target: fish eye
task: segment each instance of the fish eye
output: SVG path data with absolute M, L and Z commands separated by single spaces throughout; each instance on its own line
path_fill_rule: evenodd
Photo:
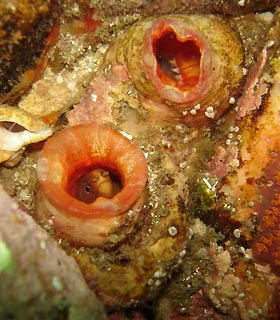
M 91 194 L 92 192 L 92 191 L 91 187 L 87 184 L 84 185 L 84 190 L 87 194 Z

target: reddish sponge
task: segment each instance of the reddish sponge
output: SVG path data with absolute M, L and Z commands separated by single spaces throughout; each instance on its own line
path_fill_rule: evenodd
M 276 160 L 266 168 L 265 173 L 266 183 L 260 188 L 262 197 L 262 201 L 255 205 L 259 215 L 259 233 L 255 242 L 252 248 L 254 257 L 257 262 L 270 264 L 272 271 L 280 275 L 280 171 L 279 165 Z
M 258 212 L 259 222 L 258 228 L 259 232 L 255 241 L 252 247 L 253 256 L 256 262 L 270 264 L 271 270 L 280 276 L 280 163 L 276 159 L 265 169 L 264 173 L 265 183 L 263 181 L 260 186 L 261 200 L 256 204 L 255 208 Z M 280 314 L 280 281 L 275 285 L 274 298 L 275 306 Z

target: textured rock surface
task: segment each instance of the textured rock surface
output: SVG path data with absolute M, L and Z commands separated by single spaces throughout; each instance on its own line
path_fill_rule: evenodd
M 102 305 L 97 299 L 94 294 L 87 286 L 75 261 L 71 258 L 49 237 L 47 233 L 36 224 L 33 219 L 20 209 L 18 204 L 6 194 L 1 185 L 0 188 L 0 304 L 0 319 L 7 319 L 41 319 L 101 319 L 106 319 Z

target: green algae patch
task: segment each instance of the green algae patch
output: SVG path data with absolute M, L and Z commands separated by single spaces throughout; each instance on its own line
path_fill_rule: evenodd
M 216 183 L 214 183 L 207 178 L 203 177 L 196 185 L 194 188 L 195 197 L 197 200 L 200 210 L 205 211 L 211 210 L 211 209 L 215 203 L 216 199 L 216 192 L 215 187 Z
M 0 241 L 0 272 L 4 272 L 11 273 L 13 270 L 14 262 L 12 253 L 9 247 L 4 241 Z

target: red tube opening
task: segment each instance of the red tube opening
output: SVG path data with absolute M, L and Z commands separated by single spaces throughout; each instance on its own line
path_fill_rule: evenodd
M 159 77 L 164 84 L 174 86 L 183 91 L 192 91 L 198 83 L 200 75 L 200 70 L 201 54 L 198 46 L 195 41 L 189 38 L 185 40 L 179 39 L 176 36 L 175 32 L 172 30 L 167 30 L 154 39 L 153 44 L 153 49 L 157 62 L 157 73 Z

